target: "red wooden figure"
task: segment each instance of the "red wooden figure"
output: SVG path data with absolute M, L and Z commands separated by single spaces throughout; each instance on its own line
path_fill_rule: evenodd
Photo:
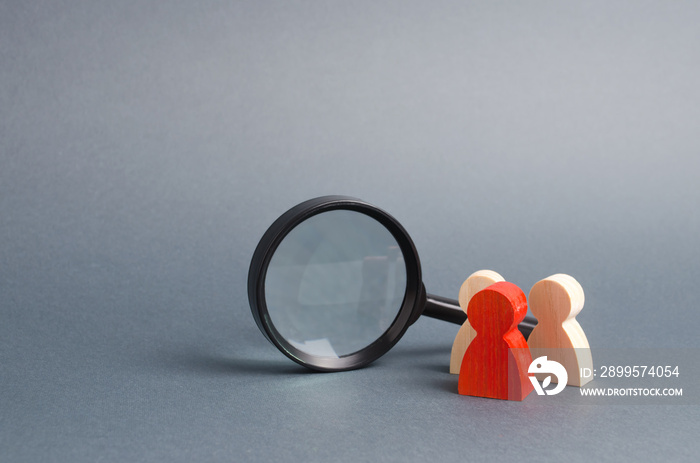
M 521 401 L 534 389 L 528 378 L 528 368 L 532 360 L 526 341 L 517 328 L 527 313 L 527 300 L 522 290 L 511 282 L 498 282 L 477 293 L 469 302 L 467 313 L 471 324 L 477 334 L 465 353 L 460 370 L 458 390 L 458 394 Z

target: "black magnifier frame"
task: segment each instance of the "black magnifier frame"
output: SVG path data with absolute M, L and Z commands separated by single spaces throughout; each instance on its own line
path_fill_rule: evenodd
M 422 315 L 462 325 L 467 318 L 458 301 L 427 294 L 422 281 L 420 260 L 414 244 L 407 232 L 395 218 L 375 206 L 356 198 L 345 196 L 324 196 L 305 201 L 287 211 L 274 222 L 264 234 L 254 252 L 248 275 L 248 294 L 251 311 L 257 325 L 266 338 L 288 357 L 299 364 L 316 371 L 344 371 L 364 367 L 383 355 L 396 344 L 410 326 Z M 355 352 L 335 358 L 311 355 L 297 348 L 281 335 L 272 322 L 268 310 L 265 294 L 265 281 L 269 265 L 275 252 L 286 236 L 297 226 L 309 218 L 333 210 L 348 210 L 364 214 L 376 220 L 389 231 L 398 244 L 406 265 L 406 289 L 401 307 L 388 329 L 374 342 Z M 532 317 L 526 317 L 518 328 L 527 338 L 537 322 Z

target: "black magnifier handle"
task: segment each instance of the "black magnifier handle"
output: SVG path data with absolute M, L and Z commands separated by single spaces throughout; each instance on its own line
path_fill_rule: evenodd
M 427 294 L 425 307 L 422 315 L 460 325 L 464 323 L 467 319 L 467 315 L 461 308 L 458 301 L 451 299 L 429 294 Z M 518 327 L 519 331 L 523 334 L 526 339 L 529 337 L 532 331 L 537 324 L 537 320 L 532 317 L 525 317 Z

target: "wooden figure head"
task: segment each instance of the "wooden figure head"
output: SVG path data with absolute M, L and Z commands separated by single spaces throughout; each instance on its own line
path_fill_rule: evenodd
M 476 331 L 478 336 L 491 336 L 502 335 L 517 328 L 518 323 L 522 321 L 527 311 L 527 300 L 522 290 L 512 283 L 508 282 L 497 282 L 474 295 L 469 302 L 468 311 L 468 316 L 472 326 Z
M 458 298 L 460 306 L 465 313 L 467 312 L 469 302 L 474 295 L 480 291 L 495 283 L 505 281 L 505 279 L 497 272 L 490 270 L 479 270 L 470 275 L 464 282 L 460 288 Z
M 528 298 L 530 307 L 534 316 L 540 320 L 550 320 L 560 322 L 574 318 L 582 309 L 584 305 L 585 299 L 583 290 L 581 286 L 573 277 L 563 274 L 555 274 L 536 283 L 532 288 Z

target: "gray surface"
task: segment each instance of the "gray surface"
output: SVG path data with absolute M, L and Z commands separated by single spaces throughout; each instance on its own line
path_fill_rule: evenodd
M 519 404 L 456 395 L 456 378 L 445 373 L 456 326 L 421 319 L 389 354 L 366 370 L 337 374 L 307 374 L 276 351 L 259 333 L 249 313 L 245 285 L 248 263 L 259 237 L 277 216 L 297 202 L 322 194 L 350 194 L 389 210 L 413 236 L 422 258 L 425 284 L 431 293 L 454 297 L 465 276 L 480 268 L 492 268 L 525 289 L 555 271 L 572 274 L 582 283 L 588 300 L 579 318 L 593 346 L 697 348 L 700 133 L 700 8 L 697 2 L 363 2 L 322 3 L 2 1 L 0 9 L 0 461 L 465 461 L 465 454 L 504 460 L 524 456 L 529 460 L 594 459 L 685 460 L 698 453 L 698 405 L 583 405 L 530 397 Z M 684 391 L 697 404 L 698 390 Z

